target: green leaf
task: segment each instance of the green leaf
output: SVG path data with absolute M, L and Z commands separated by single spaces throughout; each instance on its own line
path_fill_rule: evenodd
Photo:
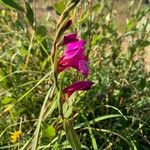
M 130 20 L 126 20 L 127 25 L 126 28 L 127 26 L 127 31 L 134 30 L 135 28 L 136 23 L 136 19 L 134 17 L 132 18 L 128 19 Z
M 24 11 L 23 7 L 20 6 L 16 1 L 17 0 L 0 0 L 1 3 L 5 4 L 5 5 L 15 9 L 19 11 Z
M 98 35 L 94 35 L 92 41 L 92 45 L 95 45 L 99 43 L 101 39 L 102 38 Z
M 118 114 L 112 114 L 110 115 L 106 115 L 98 117 L 94 119 L 80 124 L 75 127 L 75 129 L 78 129 L 85 126 L 86 125 L 91 125 L 99 122 L 103 120 L 114 118 L 122 117 L 122 115 Z
M 47 34 L 47 30 L 45 26 L 41 25 L 37 27 L 36 30 L 37 35 L 39 35 L 41 37 L 45 37 Z
M 143 95 L 143 98 L 142 96 L 140 101 L 136 101 L 138 102 L 132 106 L 135 106 L 133 107 L 137 109 L 142 108 L 146 106 L 150 105 L 150 98 L 148 97 L 144 97 Z
M 74 129 L 71 121 L 67 119 L 64 119 L 63 123 L 65 132 L 66 132 L 66 135 L 72 148 L 72 150 L 81 150 L 81 144 L 77 134 Z
M 32 27 L 34 23 L 34 13 L 29 3 L 27 2 L 25 2 L 27 13 L 26 11 L 26 16 L 29 21 L 29 22 L 31 25 Z
M 15 103 L 16 100 L 14 98 L 10 97 L 6 97 L 1 100 L 1 104 L 4 105 L 8 104 L 14 101 Z
M 51 138 L 55 136 L 56 136 L 56 129 L 51 125 L 47 125 L 45 129 L 44 130 L 44 135 L 49 138 Z
M 99 4 L 100 3 L 96 4 L 92 7 L 92 11 L 98 11 L 98 9 L 102 6 Z
M 142 40 L 144 39 L 137 41 L 139 45 L 140 43 L 140 47 L 145 47 L 150 45 L 150 41 L 146 40 Z
M 66 5 L 65 4 L 63 0 L 59 2 L 54 4 L 54 8 L 57 14 L 60 15 L 61 15 L 61 14 L 64 10 Z
M 87 22 L 90 15 L 90 12 L 86 10 L 79 20 L 78 20 L 77 24 L 81 24 Z
M 44 112 L 46 104 L 49 98 L 49 96 L 50 98 L 52 94 L 53 96 L 54 87 L 50 87 L 50 88 L 47 93 L 46 95 L 41 109 L 38 120 L 37 119 L 37 124 L 34 136 L 32 140 L 32 144 L 31 148 L 32 150 L 36 150 L 37 148 L 38 141 L 40 129 L 42 121 L 42 119 Z
M 130 30 L 124 34 L 124 37 L 127 36 L 133 35 L 138 31 L 135 29 L 131 30 Z
M 69 118 L 72 113 L 73 109 L 72 105 L 71 107 L 70 105 L 64 115 L 66 117 L 64 118 Z
M 148 7 L 146 8 L 145 6 L 144 8 L 136 13 L 136 18 L 139 20 L 141 20 L 144 16 L 150 12 L 150 8 Z

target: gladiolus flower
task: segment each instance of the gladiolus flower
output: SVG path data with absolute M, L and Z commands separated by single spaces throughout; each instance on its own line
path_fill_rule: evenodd
M 89 72 L 88 62 L 87 58 L 84 54 L 84 46 L 86 42 L 83 39 L 79 40 L 77 39 L 77 35 L 75 34 L 69 34 L 69 35 L 64 37 L 64 43 L 66 46 L 67 47 L 60 59 L 58 63 L 58 72 L 61 72 L 65 70 L 66 69 L 71 67 L 76 69 L 81 72 L 84 76 L 88 76 Z
M 77 38 L 77 34 L 70 34 L 66 36 L 64 36 L 63 43 L 64 45 L 74 42 L 79 41 Z
M 87 90 L 91 89 L 91 87 L 94 83 L 90 81 L 80 81 L 76 82 L 69 86 L 64 89 L 63 90 L 64 93 L 68 95 L 69 98 L 74 92 L 81 90 Z

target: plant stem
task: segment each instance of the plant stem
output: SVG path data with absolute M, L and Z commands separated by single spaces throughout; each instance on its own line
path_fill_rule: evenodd
M 79 0 L 70 0 L 70 1 L 67 5 L 65 10 L 64 11 L 61 15 L 58 21 L 56 27 L 57 27 L 56 31 L 57 29 L 55 36 L 52 48 L 51 55 L 51 59 L 53 67 L 53 72 L 54 84 L 57 90 L 58 94 L 58 102 L 57 100 L 58 104 L 59 114 L 63 119 L 63 111 L 61 98 L 62 92 L 61 85 L 58 80 L 57 66 L 58 62 L 58 47 L 60 40 L 61 35 L 65 32 L 66 28 L 65 27 L 68 20 L 68 16 L 70 11 L 78 4 Z M 61 80 L 62 80 L 62 76 L 58 79 Z

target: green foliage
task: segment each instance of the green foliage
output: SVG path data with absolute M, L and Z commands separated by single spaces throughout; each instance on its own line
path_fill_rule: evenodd
M 29 22 L 31 25 L 32 27 L 34 23 L 34 14 L 32 9 L 29 3 L 27 2 L 25 2 L 26 8 L 27 11 L 26 16 L 29 21 Z
M 45 136 L 49 138 L 51 138 L 56 136 L 56 131 L 54 127 L 49 125 L 47 125 L 45 129 L 43 131 Z
M 54 6 L 55 10 L 58 15 L 62 15 L 60 14 L 64 11 L 66 4 L 64 0 L 61 1 L 54 4 Z
M 145 69 L 145 48 L 150 45 L 150 29 L 149 16 L 150 8 L 143 5 L 140 7 L 135 7 L 137 2 L 129 1 L 125 5 L 125 10 L 127 15 L 125 20 L 118 20 L 119 11 L 123 9 L 124 4 L 120 5 L 119 1 L 100 0 L 90 1 L 84 0 L 78 4 L 76 8 L 70 12 L 69 17 L 73 19 L 73 24 L 65 34 L 78 31 L 80 37 L 86 39 L 86 54 L 89 60 L 91 72 L 88 79 L 95 83 L 91 90 L 84 92 L 83 91 L 73 94 L 68 101 L 63 102 L 64 120 L 59 116 L 57 102 L 60 93 L 55 90 L 53 83 L 52 67 L 50 55 L 55 32 L 54 28 L 57 21 L 57 14 L 49 19 L 54 21 L 41 22 L 42 20 L 35 19 L 36 16 L 30 3 L 27 2 L 21 5 L 16 1 L 9 1 L 1 0 L 0 3 L 5 4 L 0 13 L 0 95 L 0 149 L 19 149 L 23 150 L 30 149 L 70 149 L 71 146 L 78 150 L 80 149 L 80 141 L 82 149 L 101 149 L 114 149 L 144 150 L 149 149 L 150 137 L 149 139 L 150 127 L 150 75 Z M 64 74 L 64 79 L 61 86 L 65 87 L 74 81 L 81 80 L 82 76 L 73 69 L 69 69 Z M 60 16 L 65 8 L 67 1 L 60 1 L 53 6 L 55 10 Z M 10 142 L 11 134 L 18 130 L 22 131 L 22 137 L 15 143 Z M 58 50 L 63 53 L 64 46 Z M 119 22 L 124 23 L 121 29 Z
M 0 0 L 1 3 L 5 4 L 5 5 L 13 8 L 19 11 L 24 11 L 23 7 L 20 6 L 16 1 L 17 0 L 10 0 L 12 1 L 4 0 Z
M 72 122 L 67 119 L 64 119 L 63 121 L 64 129 L 66 133 L 67 139 L 68 137 L 69 143 L 70 143 L 73 150 L 81 150 L 81 145 L 78 137 L 76 133 L 72 124 Z

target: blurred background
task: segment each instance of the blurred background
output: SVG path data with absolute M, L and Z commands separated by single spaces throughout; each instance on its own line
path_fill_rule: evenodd
M 112 10 L 112 6 L 115 16 L 115 20 L 117 28 L 118 28 L 119 34 L 123 34 L 125 30 L 125 26 L 127 19 L 131 17 L 135 12 L 136 9 L 140 9 L 150 7 L 150 0 L 106 0 L 108 5 L 108 9 Z M 46 21 L 50 19 L 56 18 L 58 17 L 54 9 L 54 4 L 61 0 L 28 0 L 32 5 L 34 9 L 35 15 L 36 13 L 36 19 L 41 22 L 42 22 Z M 145 62 L 145 67 L 146 71 L 150 72 L 150 46 L 149 46 L 145 48 L 146 54 L 145 52 L 145 57 L 143 58 Z M 128 45 L 128 40 L 122 44 L 122 48 L 125 52 L 127 49 Z M 84 1 L 88 1 L 88 2 L 93 4 L 95 3 L 99 3 L 103 0 L 81 0 Z M 150 16 L 150 15 L 145 16 L 149 18 Z M 79 4 L 82 5 L 82 4 L 83 3 Z M 67 3 L 67 0 L 66 1 Z

